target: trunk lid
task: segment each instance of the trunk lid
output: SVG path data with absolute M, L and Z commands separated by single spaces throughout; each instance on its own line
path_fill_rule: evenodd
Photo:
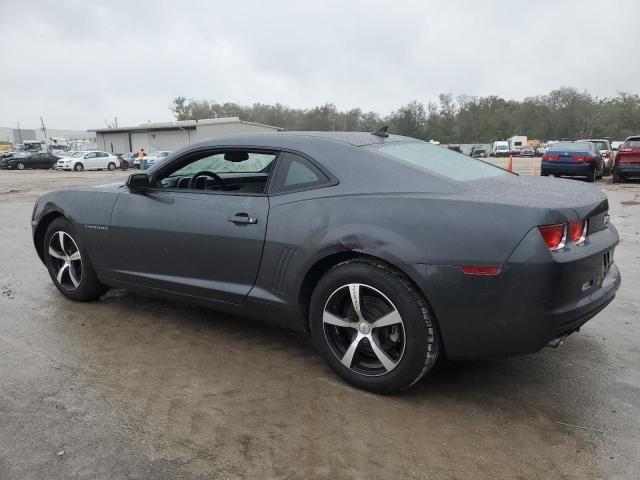
M 619 150 L 616 159 L 616 163 L 623 164 L 636 163 L 640 163 L 640 147 L 624 147 Z

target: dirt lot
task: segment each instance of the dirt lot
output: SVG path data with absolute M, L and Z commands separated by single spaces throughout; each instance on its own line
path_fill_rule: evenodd
M 49 171 L 0 172 L 0 479 L 119 478 L 159 479 L 166 478 L 420 478 L 455 479 L 504 478 L 623 479 L 640 478 L 640 184 L 612 185 L 609 180 L 597 183 L 609 194 L 611 219 L 622 235 L 615 257 L 624 281 L 615 302 L 557 350 L 547 349 L 537 354 L 460 363 L 441 362 L 416 388 L 396 397 L 375 396 L 344 385 L 324 364 L 305 337 L 244 320 L 115 290 L 96 303 L 82 304 L 67 301 L 56 291 L 33 249 L 29 221 L 34 200 L 45 191 L 73 185 L 110 182 L 125 177 L 122 172 L 68 173 Z M 530 174 L 533 163 L 517 162 L 518 170 Z

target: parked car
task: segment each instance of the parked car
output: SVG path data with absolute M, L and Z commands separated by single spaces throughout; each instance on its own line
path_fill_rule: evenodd
M 613 149 L 609 140 L 601 139 L 586 139 L 577 141 L 581 142 L 590 142 L 594 144 L 599 151 L 605 163 L 605 167 L 604 176 L 610 176 L 612 171 L 614 162 L 614 154 Z
M 509 146 L 509 142 L 503 140 L 499 140 L 492 143 L 491 155 L 494 157 L 504 157 L 509 156 L 510 150 Z
M 540 157 L 542 157 L 546 151 L 547 145 L 546 143 L 539 143 L 535 148 L 535 156 Z
M 602 178 L 605 170 L 605 164 L 597 147 L 594 143 L 585 141 L 576 142 L 572 141 L 560 141 L 552 145 L 542 157 L 541 166 L 541 176 L 555 175 L 560 176 L 585 177 L 588 181 L 593 182 L 598 178 Z
M 613 170 L 613 182 L 616 183 L 623 182 L 628 179 L 640 179 L 640 136 L 632 136 L 627 138 L 625 142 L 620 146 L 617 153 Z
M 534 148 L 531 146 L 527 144 L 522 146 L 520 152 L 520 157 L 534 157 L 536 153 Z
M 26 152 L 19 153 L 14 153 L 1 159 L 0 162 L 0 168 L 5 169 L 15 169 L 19 170 L 30 169 L 49 169 L 53 167 L 60 157 L 49 153 L 41 152 L 34 153 Z
M 470 156 L 474 158 L 485 158 L 487 155 L 486 148 L 482 146 L 473 146 L 470 153 Z
M 163 160 L 167 157 L 173 152 L 169 151 L 158 151 L 156 152 L 152 152 L 147 156 L 145 156 L 145 169 L 152 167 L 157 162 Z
M 79 151 L 71 154 L 70 156 L 59 159 L 56 165 L 56 169 L 81 171 L 86 170 L 103 170 L 101 169 L 115 170 L 119 164 L 118 158 L 116 156 L 103 151 Z
M 110 287 L 120 287 L 183 300 L 309 332 L 319 352 L 338 375 L 359 388 L 390 394 L 414 385 L 444 353 L 452 360 L 490 355 L 528 353 L 557 344 L 610 304 L 620 284 L 620 274 L 613 260 L 619 234 L 609 222 L 606 193 L 588 184 L 518 175 L 445 148 L 407 137 L 387 134 L 383 128 L 373 134 L 346 132 L 298 132 L 236 135 L 190 145 L 149 170 L 130 175 L 126 183 L 82 187 L 48 193 L 36 202 L 31 220 L 35 248 L 60 293 L 75 301 L 97 300 Z

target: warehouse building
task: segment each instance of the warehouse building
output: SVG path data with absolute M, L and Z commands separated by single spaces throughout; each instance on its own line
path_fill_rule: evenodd
M 89 130 L 91 132 L 95 132 L 97 148 L 112 153 L 136 152 L 142 148 L 147 152 L 166 150 L 172 151 L 187 145 L 208 139 L 233 134 L 275 132 L 282 130 L 282 128 L 258 123 L 243 121 L 236 117 L 180 121 L 165 123 L 151 123 L 133 127 L 108 128 Z

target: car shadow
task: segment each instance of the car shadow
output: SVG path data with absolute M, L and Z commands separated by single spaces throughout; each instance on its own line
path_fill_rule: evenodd
M 604 360 L 607 354 L 597 336 L 583 331 L 570 336 L 559 349 L 546 348 L 534 354 L 486 358 L 470 361 L 452 361 L 442 358 L 430 372 L 413 387 L 392 398 L 409 403 L 458 402 L 465 405 L 492 406 L 513 411 L 513 404 L 532 406 L 559 420 L 574 420 L 577 412 L 581 415 L 596 411 L 602 405 L 595 400 L 602 391 L 603 377 L 608 375 Z M 295 359 L 299 364 L 292 366 L 299 378 L 309 380 L 308 375 L 310 371 L 319 379 L 342 385 L 356 395 L 361 392 L 349 386 L 328 368 L 316 351 L 309 336 L 253 320 L 220 313 L 204 308 L 190 306 L 114 289 L 100 300 L 132 313 L 131 322 L 140 317 L 137 313 L 152 313 L 155 321 L 169 323 L 192 341 L 208 342 L 223 337 L 230 351 L 239 352 L 249 347 L 260 356 L 260 350 L 265 355 L 279 355 L 289 360 Z

